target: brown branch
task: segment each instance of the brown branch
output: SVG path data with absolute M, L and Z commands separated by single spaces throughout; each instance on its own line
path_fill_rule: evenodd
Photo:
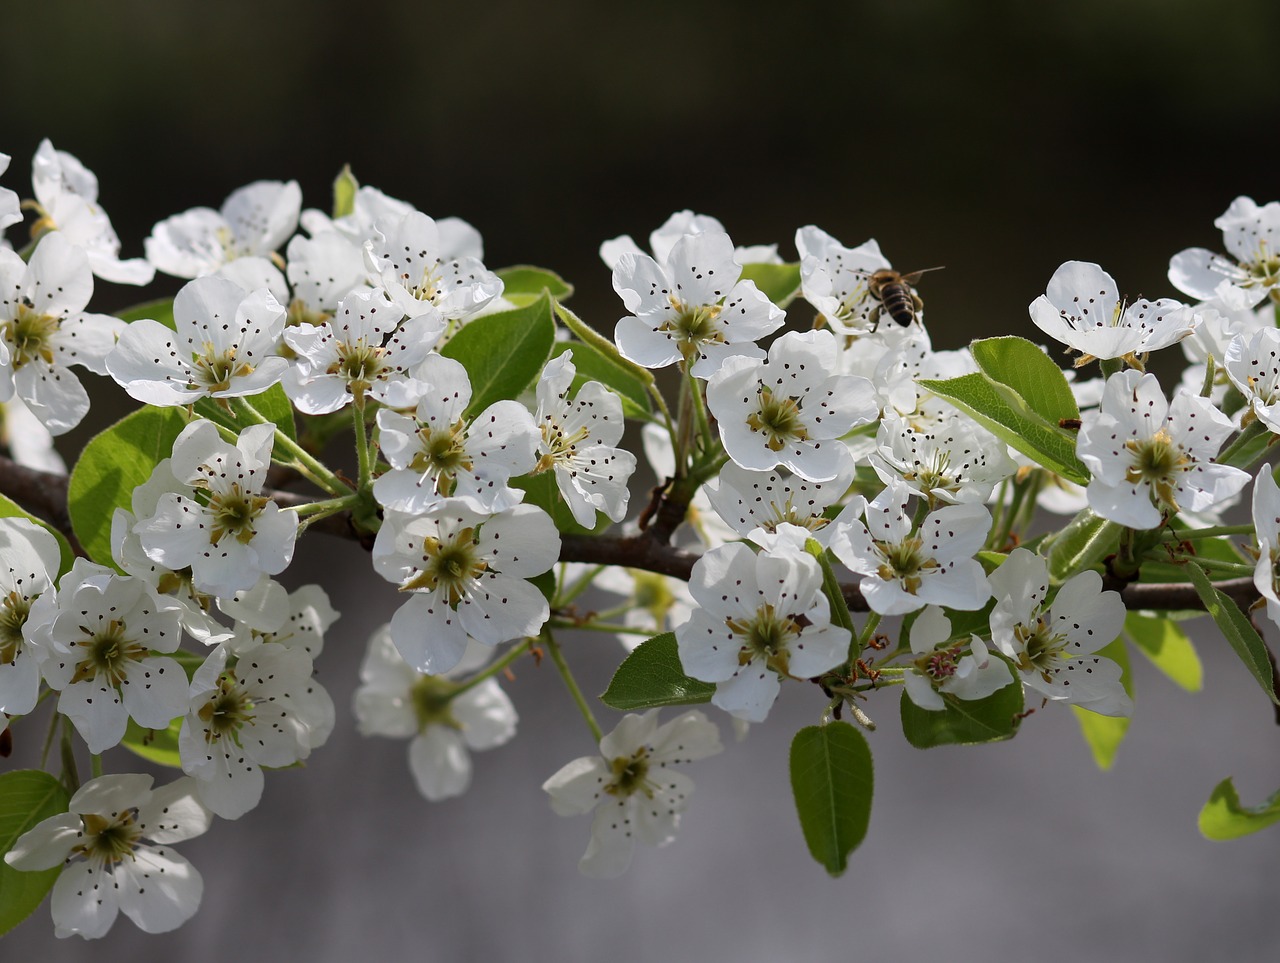
M 647 531 L 631 536 L 562 535 L 561 561 L 625 566 L 688 580 L 699 555 L 667 545 Z M 74 536 L 67 510 L 67 477 L 22 466 L 0 456 L 0 492 L 39 516 L 73 540 Z M 1205 609 L 1193 585 L 1182 583 L 1151 583 L 1129 582 L 1119 591 L 1128 609 L 1179 610 L 1201 610 Z M 1245 610 L 1261 597 L 1252 579 L 1246 577 L 1215 583 L 1217 587 Z M 349 513 L 342 512 L 312 522 L 310 529 L 349 538 L 362 538 L 352 525 Z M 305 495 L 269 489 L 263 493 L 283 507 L 296 506 L 311 502 Z M 842 584 L 843 595 L 852 611 L 868 612 L 867 602 L 856 584 Z

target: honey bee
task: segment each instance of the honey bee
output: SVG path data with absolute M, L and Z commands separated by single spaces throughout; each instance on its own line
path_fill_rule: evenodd
M 890 269 L 881 269 L 867 275 L 867 292 L 869 297 L 878 303 L 871 306 L 868 316 L 871 331 L 876 330 L 881 314 L 886 314 L 900 326 L 906 327 L 918 320 L 919 313 L 923 307 L 923 302 L 913 287 L 924 273 L 941 268 L 929 268 L 905 274 Z

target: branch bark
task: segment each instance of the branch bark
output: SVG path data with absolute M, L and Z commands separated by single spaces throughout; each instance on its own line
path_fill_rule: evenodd
M 699 555 L 671 546 L 653 535 L 652 529 L 630 536 L 562 535 L 561 561 L 625 566 L 688 580 Z M 0 492 L 67 535 L 78 552 L 83 553 L 75 541 L 67 506 L 68 477 L 23 466 L 0 455 Z M 1203 610 L 1204 606 L 1192 585 L 1180 583 L 1129 583 L 1118 589 L 1128 609 L 1179 610 Z M 1245 611 L 1261 596 L 1251 578 L 1240 578 L 1214 583 Z M 347 512 L 316 520 L 309 528 L 346 538 L 361 539 Z M 870 611 L 857 584 L 847 583 L 840 587 L 852 611 Z M 282 507 L 302 505 L 312 500 L 287 491 L 267 490 L 263 493 Z

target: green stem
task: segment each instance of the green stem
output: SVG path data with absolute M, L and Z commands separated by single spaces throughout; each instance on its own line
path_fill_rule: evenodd
M 57 731 L 58 722 L 61 717 L 55 710 L 51 715 L 49 727 L 42 745 L 40 760 L 40 768 L 45 768 L 53 740 Z
M 862 650 L 864 642 L 857 634 L 839 582 L 832 568 L 827 551 L 816 539 L 808 538 L 805 545 L 805 551 L 816 559 L 822 571 L 823 589 L 830 611 L 831 622 L 848 632 L 850 636 L 849 653 L 848 659 L 851 664 L 857 660 Z
M 64 722 L 60 744 L 61 778 L 68 791 L 73 794 L 80 788 L 80 782 L 72 737 L 72 724 L 69 718 L 63 716 Z
M 675 477 L 677 482 L 686 476 L 690 459 L 691 440 L 693 420 L 690 387 L 691 378 L 686 373 L 682 379 L 677 409 L 677 426 L 673 441 L 675 464 Z
M 1163 542 L 1175 543 L 1183 541 L 1223 536 L 1244 535 L 1254 534 L 1256 528 L 1251 525 L 1237 525 L 1219 526 L 1187 531 L 1179 531 L 1171 529 L 1167 529 L 1160 535 Z
M 1124 362 L 1120 359 L 1099 359 L 1100 375 L 1104 381 L 1112 375 L 1119 372 L 1124 369 Z
M 648 637 L 654 635 L 653 630 L 622 625 L 605 621 L 593 620 L 581 622 L 570 619 L 552 618 L 548 624 L 553 628 L 561 629 L 599 631 L 613 633 L 644 636 Z
M 574 701 L 592 733 L 597 744 L 602 740 L 603 734 L 581 690 L 573 676 L 559 646 L 549 628 L 545 627 L 540 635 L 546 645 L 548 651 Z
M 874 637 L 874 633 L 881 620 L 881 615 L 873 611 L 868 613 L 867 619 L 861 632 L 856 639 L 857 653 L 855 655 L 852 645 L 850 651 L 850 662 L 854 661 L 867 644 Z
M 1247 577 L 1254 575 L 1254 567 L 1241 563 L 1235 563 L 1198 556 L 1181 556 L 1182 561 L 1191 562 L 1208 570 L 1212 570 L 1229 577 Z M 1152 554 L 1149 558 L 1160 561 L 1169 561 L 1167 555 Z
M 1220 464 L 1233 465 L 1232 459 L 1244 448 L 1262 434 L 1268 431 L 1267 426 L 1258 420 L 1254 420 L 1241 431 L 1231 443 L 1219 453 L 1215 461 Z
M 360 397 L 352 406 L 358 468 L 357 490 L 362 492 L 367 490 L 371 482 L 372 474 L 368 432 L 364 417 L 363 397 Z
M 234 405 L 246 419 L 257 424 L 271 424 L 275 430 L 275 445 L 286 452 L 292 460 L 292 466 L 318 485 L 334 495 L 346 495 L 352 493 L 352 489 L 271 421 L 264 416 L 245 398 L 237 398 Z
M 92 778 L 100 778 L 103 774 L 103 768 L 101 754 L 91 754 L 91 768 Z
M 303 516 L 319 513 L 328 514 L 356 507 L 360 500 L 356 493 L 339 497 L 293 506 L 286 506 L 281 510 L 288 511 L 293 511 Z
M 702 441 L 702 447 L 705 454 L 718 449 L 718 441 L 711 429 L 704 399 L 702 393 L 703 388 L 699 381 L 690 374 L 685 374 L 691 383 L 691 395 L 697 423 L 698 433 Z
M 527 639 L 514 646 L 501 657 L 451 691 L 447 697 L 449 701 L 453 699 L 484 681 L 498 674 L 529 651 L 531 640 Z
M 562 586 L 558 588 L 555 598 L 555 608 L 563 608 L 569 605 L 578 597 L 589 588 L 598 574 L 605 569 L 605 565 L 591 566 L 588 571 L 573 582 L 566 588 Z M 561 566 L 561 575 L 565 567 Z

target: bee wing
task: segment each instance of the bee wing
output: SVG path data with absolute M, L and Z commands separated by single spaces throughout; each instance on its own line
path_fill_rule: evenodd
M 906 274 L 901 275 L 902 280 L 913 288 L 918 282 L 921 276 L 925 273 L 944 269 L 944 266 L 933 267 L 922 269 Z

